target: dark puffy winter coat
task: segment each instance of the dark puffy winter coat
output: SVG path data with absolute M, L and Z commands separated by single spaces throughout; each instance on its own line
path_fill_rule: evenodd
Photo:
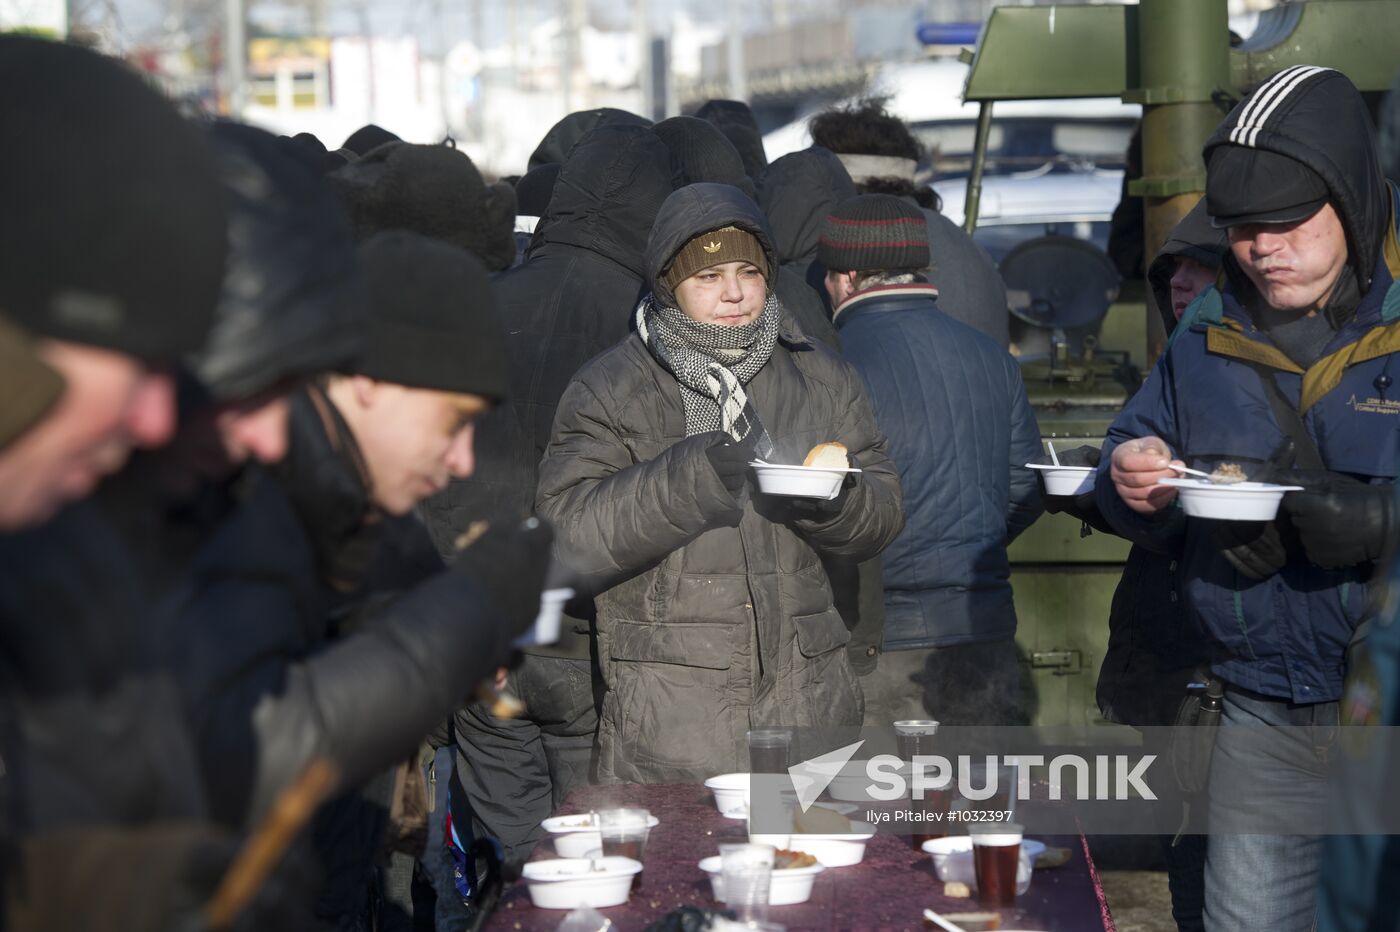
M 422 738 L 458 706 L 473 684 L 488 676 L 510 653 L 488 597 L 467 575 L 440 572 L 419 583 L 435 556 L 424 535 L 421 546 L 402 542 L 416 533 L 412 517 L 366 524 L 369 508 L 346 427 L 305 392 L 294 397 L 292 451 L 280 477 L 254 476 L 245 503 L 196 556 L 183 583 L 166 602 L 169 654 L 195 728 L 215 816 L 233 826 L 257 820 L 310 759 L 323 756 L 340 766 L 345 787 L 354 787 L 408 755 Z M 333 621 L 350 604 L 394 588 L 403 594 L 359 619 L 355 629 L 334 640 Z M 361 582 L 359 589 L 339 593 L 323 582 L 328 572 Z M 350 515 L 345 523 L 330 528 L 315 515 Z
M 1096 685 L 1096 699 L 1104 718 L 1137 727 L 1171 725 L 1189 682 L 1207 658 L 1207 636 L 1181 596 L 1177 576 L 1180 553 L 1162 554 L 1134 544 L 1129 554 L 1113 598 L 1109 620 L 1109 641 Z M 1225 249 L 1224 231 L 1211 226 L 1204 197 L 1172 231 L 1146 273 L 1167 334 L 1172 335 L 1178 323 L 1173 310 L 1169 284 L 1179 255 L 1219 268 Z M 1096 508 L 1091 515 L 1066 508 L 1092 524 L 1104 524 Z
M 836 355 L 786 324 L 771 358 L 746 388 L 777 448 L 778 461 L 799 462 L 815 443 L 839 439 L 864 472 L 835 517 L 773 521 L 759 513 L 771 505 L 756 494 L 741 505 L 726 491 L 704 453 L 711 437 L 687 435 L 679 385 L 634 334 L 583 368 L 560 402 L 552 440 L 541 466 L 538 509 L 556 523 L 559 543 L 597 595 L 599 659 L 606 688 L 599 724 L 599 774 L 606 780 L 681 782 L 736 769 L 746 754 L 745 732 L 752 724 L 851 725 L 861 721 L 861 696 L 843 648 L 850 636 L 835 609 L 819 555 L 823 550 L 859 560 L 878 554 L 902 526 L 899 485 L 857 374 Z M 675 252 L 694 235 L 732 225 L 755 234 L 776 265 L 770 237 L 757 206 L 728 185 L 693 185 L 674 193 L 658 216 L 646 255 L 653 288 Z
M 476 469 L 472 478 L 457 482 L 422 507 L 439 551 L 446 553 L 469 522 L 485 515 L 517 521 L 533 511 L 539 463 L 548 442 L 557 404 L 575 373 L 590 359 L 619 342 L 629 331 L 631 313 L 645 289 L 645 240 L 659 208 L 673 188 L 668 148 L 649 130 L 638 126 L 612 125 L 595 130 L 579 143 L 556 183 L 552 200 L 525 263 L 497 280 L 496 296 L 506 325 L 511 398 L 479 421 L 476 427 Z M 558 647 L 536 649 L 539 653 L 588 657 L 587 625 L 574 623 Z
M 1400 451 L 1387 418 L 1395 407 L 1376 386 L 1400 365 L 1400 324 L 1393 313 L 1400 295 L 1392 286 L 1400 269 L 1400 243 L 1391 224 L 1394 196 L 1381 177 L 1369 121 L 1358 95 L 1341 73 L 1325 70 L 1302 76 L 1265 111 L 1254 113 L 1254 96 L 1241 102 L 1206 144 L 1207 155 L 1238 131 L 1253 145 L 1300 160 L 1324 178 L 1347 235 L 1351 266 L 1361 295 L 1359 305 L 1338 327 L 1322 356 L 1306 372 L 1279 350 L 1240 303 L 1249 283 L 1227 257 L 1227 288 L 1205 290 L 1147 381 L 1110 427 L 1095 491 L 1101 512 L 1123 536 L 1165 553 L 1181 546 L 1183 594 L 1212 639 L 1213 670 L 1225 681 L 1273 697 L 1305 704 L 1335 700 L 1341 695 L 1345 649 L 1368 606 L 1370 567 L 1317 568 L 1298 549 L 1277 574 L 1260 581 L 1245 578 L 1220 554 L 1210 522 L 1186 519 L 1178 509 L 1148 519 L 1130 511 L 1117 495 L 1108 473 L 1112 449 L 1133 438 L 1155 434 L 1189 465 L 1209 470 L 1219 463 L 1267 462 L 1286 437 L 1265 395 L 1260 370 L 1269 373 L 1288 403 L 1296 405 L 1327 469 L 1373 483 L 1392 483 L 1400 473 Z
M 1025 465 L 1039 455 L 1040 435 L 1016 361 L 992 340 L 942 313 L 936 291 L 927 284 L 878 286 L 856 294 L 838 308 L 836 320 L 845 356 L 865 380 L 880 429 L 887 436 L 904 491 L 905 529 L 884 553 L 885 650 L 935 647 L 1012 638 L 1016 627 L 1006 546 L 1042 512 L 1037 482 Z

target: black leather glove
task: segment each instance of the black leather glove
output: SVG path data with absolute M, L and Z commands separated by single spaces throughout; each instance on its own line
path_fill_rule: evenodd
M 1034 470 L 1040 486 L 1043 506 L 1046 513 L 1057 514 L 1063 512 L 1107 533 L 1114 533 L 1099 513 L 1094 491 L 1072 496 L 1051 495 L 1046 492 L 1044 477 L 1040 470 Z M 1101 448 L 1090 445 L 1083 445 L 1074 449 L 1055 452 L 1060 465 L 1080 467 L 1098 467 L 1101 457 Z M 1053 461 L 1047 453 L 1035 458 L 1034 464 L 1052 465 Z
M 724 431 L 716 431 L 711 434 L 713 441 L 705 450 L 706 457 L 726 489 L 736 501 L 741 502 L 754 452 L 750 444 L 736 443 Z
M 1278 572 L 1287 563 L 1288 553 L 1276 521 L 1219 521 L 1213 536 L 1223 555 L 1244 577 L 1260 582 Z
M 551 547 L 554 536 L 552 527 L 544 519 L 532 518 L 519 525 L 491 529 L 460 553 L 451 566 L 452 571 L 466 575 L 483 588 L 496 604 L 503 628 L 507 628 L 511 639 L 529 629 L 539 613 L 541 595 L 551 564 Z
M 1371 485 L 1341 474 L 1329 473 L 1314 479 L 1304 479 L 1304 491 L 1286 493 L 1282 504 L 1297 531 L 1304 550 L 1310 561 L 1323 568 L 1338 568 L 1380 560 L 1393 546 L 1395 489 L 1391 484 Z

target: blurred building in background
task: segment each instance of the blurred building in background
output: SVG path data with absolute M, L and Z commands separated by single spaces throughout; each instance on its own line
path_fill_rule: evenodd
M 450 137 L 488 171 L 509 175 L 522 171 L 529 153 L 549 126 L 569 111 L 609 105 L 657 118 L 689 111 L 713 96 L 749 99 L 764 130 L 781 126 L 821 107 L 877 87 L 890 66 L 953 53 L 975 42 L 977 29 L 995 5 L 1030 4 L 1046 0 L 0 0 L 0 29 L 28 28 L 73 38 L 125 57 L 192 110 L 233 114 L 280 133 L 312 132 L 333 149 L 358 126 L 373 121 L 414 142 L 435 142 Z M 1275 5 L 1278 0 L 1228 0 L 1234 17 Z M 930 41 L 929 27 L 962 23 L 966 31 Z

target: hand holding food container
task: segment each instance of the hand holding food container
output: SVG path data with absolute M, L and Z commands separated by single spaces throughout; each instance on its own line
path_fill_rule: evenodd
M 837 441 L 817 445 L 808 453 L 801 466 L 773 464 L 758 459 L 750 463 L 756 474 L 760 491 L 768 495 L 809 498 L 825 501 L 836 500 L 849 477 L 860 474 L 860 469 L 850 467 L 848 449 Z
M 1100 450 L 1096 447 L 1086 445 L 1062 452 L 1056 450 L 1052 440 L 1045 440 L 1049 463 L 1026 463 L 1027 468 L 1035 470 L 1041 481 L 1044 495 L 1061 497 L 1083 495 L 1093 491 Z
M 1152 515 L 1162 510 L 1176 498 L 1177 489 L 1157 485 L 1160 479 L 1176 478 L 1177 474 L 1172 465 L 1185 465 L 1173 459 L 1170 448 L 1161 438 L 1150 436 L 1126 441 L 1113 449 L 1111 456 L 1110 477 L 1120 498 L 1132 510 L 1143 515 Z

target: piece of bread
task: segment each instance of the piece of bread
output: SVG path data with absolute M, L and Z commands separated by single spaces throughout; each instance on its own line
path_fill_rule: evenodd
M 794 812 L 794 831 L 799 834 L 848 834 L 851 830 L 851 821 L 833 810 L 818 806 L 814 806 L 805 812 Z
M 945 883 L 944 888 L 944 896 L 957 899 L 970 898 L 972 894 L 970 887 L 965 883 L 953 881 Z
M 848 449 L 842 444 L 838 442 L 820 443 L 810 451 L 804 461 L 803 466 L 831 469 L 844 469 L 849 468 L 849 462 Z

